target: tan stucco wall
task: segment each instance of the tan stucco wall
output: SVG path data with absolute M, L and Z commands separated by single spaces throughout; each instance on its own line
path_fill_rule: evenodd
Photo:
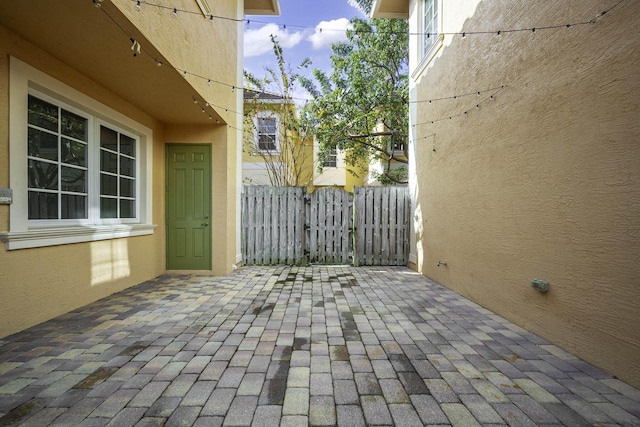
M 2 243 L 0 249 L 0 337 L 16 332 L 156 276 L 164 271 L 164 230 L 157 228 L 153 235 L 140 237 L 7 251 Z M 152 129 L 156 139 L 153 144 L 154 159 L 161 153 L 160 163 L 165 154 L 162 150 L 163 130 L 161 124 L 92 81 L 0 26 L 0 187 L 8 189 L 9 116 L 8 105 L 9 55 L 17 57 L 23 61 L 102 103 Z M 153 223 L 162 224 L 161 201 L 164 195 L 162 187 L 155 187 L 153 197 Z M 9 205 L 0 205 L 0 230 L 6 232 L 9 228 Z M 162 178 L 162 169 L 155 166 L 153 179 Z M 13 198 L 25 196 L 15 193 Z
M 2 243 L 0 252 L 0 337 L 16 332 L 126 288 L 157 276 L 165 271 L 165 151 L 167 142 L 199 143 L 204 142 L 212 144 L 213 199 L 212 232 L 214 243 L 212 274 L 227 274 L 236 262 L 238 248 L 236 232 L 237 150 L 238 134 L 228 129 L 241 126 L 240 105 L 237 91 L 233 92 L 226 86 L 189 76 L 185 78 L 192 87 L 172 94 L 181 102 L 194 96 L 211 103 L 211 111 L 222 119 L 222 124 L 203 125 L 200 116 L 191 124 L 169 124 L 158 120 L 136 106 L 136 100 L 123 98 L 4 27 L 0 24 L 0 188 L 9 188 L 9 60 L 12 56 L 150 129 L 154 134 L 151 142 L 153 173 L 152 195 L 153 223 L 158 225 L 152 235 L 138 237 L 7 251 Z M 135 4 L 124 0 L 114 0 L 114 4 L 140 28 L 156 49 L 176 67 L 182 67 L 192 73 L 215 78 L 219 82 L 236 83 L 241 65 L 237 62 L 238 42 L 241 33 L 235 24 L 217 22 L 214 26 L 204 18 L 190 20 L 184 17 L 176 19 L 169 14 L 160 14 L 158 8 L 146 7 L 140 12 L 136 11 Z M 221 16 L 236 16 L 243 2 L 225 1 L 212 3 L 212 13 Z M 9 206 L 0 204 L 0 232 L 10 231 Z M 78 55 L 105 47 L 86 46 L 78 42 Z M 196 7 L 195 2 L 185 0 L 175 5 L 190 10 Z M 15 193 L 13 198 L 25 196 Z M 176 71 L 176 79 L 182 79 Z
M 640 2 L 625 2 L 595 24 L 555 30 L 496 35 L 446 36 L 441 50 L 415 82 L 414 99 L 427 100 L 507 85 L 495 98 L 476 109 L 474 104 L 490 94 L 419 104 L 414 124 L 470 112 L 465 116 L 418 126 L 415 157 L 417 166 L 416 245 L 417 268 L 426 275 L 635 386 L 640 386 L 640 194 L 640 30 L 637 19 L 640 14 Z M 590 20 L 605 7 L 598 1 L 537 3 L 538 7 L 524 7 L 518 2 L 446 1 L 442 11 L 444 29 L 455 31 L 520 28 Z M 530 287 L 533 278 L 549 281 L 551 289 L 547 295 L 540 294 Z M 435 133 L 435 140 L 419 138 Z M 447 266 L 437 267 L 438 261 L 447 261 Z

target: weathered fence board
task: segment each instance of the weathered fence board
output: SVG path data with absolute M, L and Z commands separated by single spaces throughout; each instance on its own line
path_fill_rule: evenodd
M 337 188 L 322 188 L 307 196 L 304 187 L 245 186 L 242 197 L 242 251 L 245 265 L 305 264 L 310 263 L 369 265 L 406 265 L 408 256 L 408 228 L 409 200 L 406 188 L 398 187 L 356 187 L 354 195 Z
M 409 225 L 407 216 L 409 212 L 409 197 L 406 187 L 361 187 L 354 190 L 354 212 L 356 228 L 355 232 L 354 265 L 406 265 L 408 261 L 408 241 Z

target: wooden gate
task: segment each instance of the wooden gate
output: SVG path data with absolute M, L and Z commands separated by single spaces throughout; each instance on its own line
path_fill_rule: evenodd
M 309 197 L 309 213 L 307 220 L 309 233 L 307 249 L 310 263 L 331 264 L 351 264 L 353 241 L 352 237 L 353 211 L 353 196 L 346 191 L 336 188 L 322 188 L 312 193 Z
M 354 191 L 355 240 L 354 265 L 408 265 L 408 251 L 410 202 L 407 187 L 356 187 Z
M 303 187 L 245 186 L 242 197 L 242 245 L 243 261 L 245 265 L 304 265 L 310 263 L 331 264 L 378 265 L 406 265 L 408 258 L 408 231 L 409 199 L 407 189 L 403 187 L 368 187 L 356 188 L 354 195 L 337 188 L 324 188 L 307 195 Z

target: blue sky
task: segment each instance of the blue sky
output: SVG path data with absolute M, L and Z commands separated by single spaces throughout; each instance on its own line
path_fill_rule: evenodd
M 292 67 L 297 67 L 307 56 L 313 61 L 310 69 L 319 68 L 328 71 L 330 67 L 331 43 L 337 41 L 346 39 L 344 31 L 350 19 L 356 17 L 365 18 L 364 14 L 347 0 L 280 0 L 281 16 L 245 16 L 252 23 L 245 27 L 244 42 L 244 68 L 260 78 L 265 75 L 264 66 L 275 68 L 275 60 L 269 35 L 273 34 L 277 36 L 284 51 L 285 58 Z

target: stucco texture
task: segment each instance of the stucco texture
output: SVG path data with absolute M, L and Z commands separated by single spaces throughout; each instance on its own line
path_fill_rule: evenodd
M 640 11 L 639 2 L 624 2 L 593 24 L 542 31 L 444 37 L 443 46 L 420 75 L 415 75 L 414 99 L 425 100 L 507 86 L 475 109 L 475 104 L 486 99 L 492 92 L 417 105 L 414 121 L 419 123 L 415 136 L 417 268 L 423 273 L 635 386 L 640 386 L 640 242 L 640 27 L 636 24 Z M 587 21 L 617 2 L 588 1 L 580 2 L 536 2 L 525 7 L 514 1 L 486 1 L 444 2 L 442 13 L 444 31 L 502 30 Z M 550 282 L 550 292 L 542 295 L 531 287 L 532 278 Z M 438 267 L 439 260 L 448 264 Z
M 236 234 L 238 134 L 234 129 L 240 124 L 240 98 L 227 85 L 207 83 L 204 79 L 191 76 L 183 77 L 179 70 L 186 69 L 193 74 L 212 77 L 219 82 L 237 83 L 241 68 L 238 59 L 238 43 L 242 30 L 232 21 L 212 24 L 204 16 L 190 15 L 176 18 L 148 5 L 138 12 L 133 2 L 121 0 L 104 3 L 103 7 L 123 28 L 112 22 L 89 2 L 80 6 L 75 0 L 33 5 L 2 4 L 0 18 L 0 188 L 10 188 L 9 166 L 9 64 L 12 56 L 151 130 L 154 141 L 147 141 L 151 155 L 152 178 L 147 190 L 152 211 L 152 223 L 157 225 L 152 235 L 9 251 L 2 245 L 0 254 L 0 338 L 162 274 L 165 270 L 165 190 L 166 144 L 170 142 L 189 143 L 207 143 L 212 145 L 212 241 L 216 242 L 212 256 L 212 275 L 229 273 L 237 261 L 238 239 Z M 211 2 L 213 13 L 220 16 L 237 16 L 241 3 L 231 1 Z M 147 55 L 132 56 L 131 43 L 124 32 L 134 33 L 144 49 L 163 61 L 161 68 Z M 0 232 L 11 231 L 10 206 L 0 204 Z M 67 23 L 48 39 L 38 25 L 52 25 L 61 20 Z M 193 102 L 194 97 L 211 104 L 204 115 Z M 188 10 L 198 8 L 194 1 L 175 2 L 176 7 Z M 75 36 L 86 31 L 87 38 Z M 36 19 L 47 14 L 48 19 Z M 14 193 L 14 198 L 26 196 Z

